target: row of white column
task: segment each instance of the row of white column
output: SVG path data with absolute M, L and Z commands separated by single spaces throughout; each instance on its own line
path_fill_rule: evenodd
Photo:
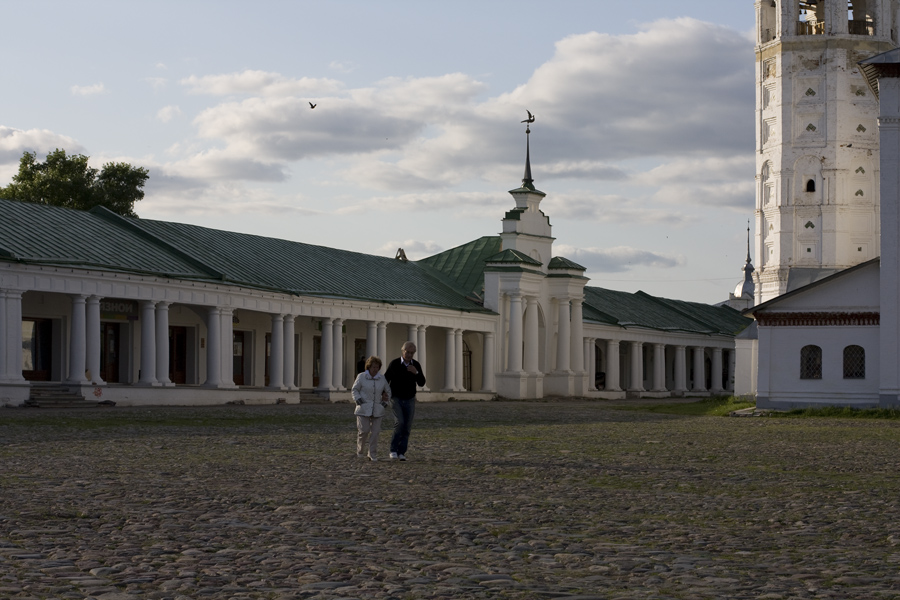
M 712 385 L 708 391 L 706 386 L 705 357 L 705 348 L 700 346 L 690 347 L 692 353 L 694 377 L 690 391 L 720 393 L 726 391 L 716 374 L 722 373 L 723 365 L 722 348 L 712 348 Z M 614 391 L 621 391 L 619 356 L 620 341 L 616 340 L 606 340 L 606 353 L 605 390 Z M 643 342 L 631 341 L 630 373 L 628 391 L 646 391 L 643 386 L 644 377 Z M 653 346 L 653 365 L 652 382 L 650 391 L 661 392 L 667 391 L 665 372 L 665 344 L 656 342 Z M 688 346 L 679 345 L 675 347 L 674 364 L 674 385 L 671 391 L 680 392 L 688 392 L 686 363 Z M 585 368 L 589 376 L 589 387 L 593 390 L 596 379 L 596 338 L 584 338 Z M 733 373 L 733 359 L 729 371 Z
M 343 320 L 338 318 L 323 318 L 322 323 L 322 331 L 318 389 L 329 391 L 346 391 L 343 379 L 344 371 Z M 446 337 L 444 375 L 444 386 L 441 391 L 448 392 L 465 391 L 463 367 L 463 329 L 446 328 Z M 391 359 L 386 346 L 387 335 L 387 322 L 368 321 L 367 326 L 366 356 L 377 356 L 381 358 L 386 368 Z M 421 365 L 427 376 L 427 325 L 408 324 L 407 340 L 415 343 L 417 348 L 416 359 Z M 483 391 L 494 391 L 493 361 L 493 333 L 484 333 L 483 373 Z M 421 391 L 429 391 L 427 384 Z M 400 348 L 395 350 L 399 357 Z
M 510 373 L 539 373 L 539 331 L 538 298 L 534 296 L 524 296 L 520 294 L 510 294 L 509 299 L 509 341 L 506 370 Z M 584 372 L 583 317 L 583 301 L 579 299 L 558 299 L 558 322 L 555 373 Z

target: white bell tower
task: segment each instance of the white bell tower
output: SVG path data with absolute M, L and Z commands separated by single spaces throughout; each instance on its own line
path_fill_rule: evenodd
M 859 61 L 897 47 L 898 0 L 756 0 L 757 43 L 756 48 L 756 252 L 759 267 L 754 274 L 757 304 L 828 275 L 879 255 L 879 158 L 877 130 L 878 103 L 857 66 Z

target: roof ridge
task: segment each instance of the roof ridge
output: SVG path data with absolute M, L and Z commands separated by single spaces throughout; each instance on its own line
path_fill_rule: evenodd
M 96 206 L 88 212 L 95 216 L 132 233 L 139 237 L 156 245 L 203 271 L 212 277 L 225 281 L 229 280 L 227 274 L 220 272 L 192 255 L 138 226 L 133 223 L 127 218 L 117 214 L 103 206 Z

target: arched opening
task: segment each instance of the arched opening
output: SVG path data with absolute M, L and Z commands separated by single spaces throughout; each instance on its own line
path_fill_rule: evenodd
M 774 195 L 774 181 L 771 172 L 771 162 L 766 162 L 763 166 L 760 176 L 761 182 L 761 188 L 762 205 L 765 206 L 772 202 Z
M 848 33 L 855 35 L 874 36 L 876 21 L 875 17 L 877 0 L 848 0 Z
M 759 19 L 758 43 L 763 44 L 773 40 L 777 37 L 777 4 L 775 0 L 761 2 L 760 8 Z
M 825 32 L 825 0 L 799 0 L 799 19 L 797 23 L 797 35 L 823 35 Z
M 809 192 L 814 192 L 816 191 L 816 187 L 815 180 L 811 179 L 807 181 L 806 186 L 806 192 L 811 193 Z

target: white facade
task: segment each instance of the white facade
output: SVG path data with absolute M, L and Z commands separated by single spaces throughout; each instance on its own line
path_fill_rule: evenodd
M 878 256 L 880 243 L 879 192 L 879 148 L 877 134 L 878 103 L 860 72 L 858 61 L 893 48 L 897 43 L 898 0 L 757 0 L 756 93 L 757 162 L 756 221 L 756 303 L 761 303 L 807 283 Z

